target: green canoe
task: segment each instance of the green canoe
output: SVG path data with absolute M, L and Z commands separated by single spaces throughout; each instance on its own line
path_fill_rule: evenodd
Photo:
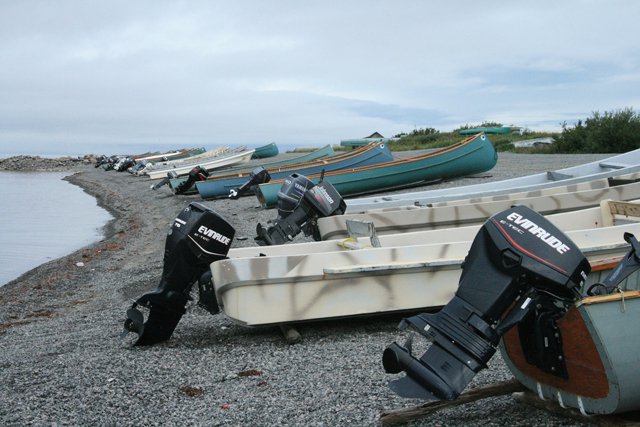
M 370 193 L 395 188 L 417 185 L 434 180 L 461 176 L 484 172 L 493 168 L 497 160 L 497 154 L 489 138 L 484 134 L 478 134 L 462 141 L 440 149 L 428 152 L 409 158 L 367 166 L 325 173 L 324 179 L 331 183 L 342 196 Z M 272 207 L 276 205 L 278 192 L 285 180 L 281 179 L 257 186 L 256 195 L 263 207 Z M 319 182 L 320 174 L 306 176 L 315 183 Z
M 290 165 L 311 161 L 335 155 L 335 153 L 331 145 L 326 145 L 316 150 L 299 156 L 295 158 L 274 162 L 257 164 L 255 167 L 260 166 L 264 167 L 265 169 Z M 245 163 L 242 167 L 230 168 L 210 174 L 211 177 L 221 176 L 231 174 L 245 175 L 250 173 L 252 169 L 250 169 Z M 186 177 L 181 177 L 177 178 L 171 179 L 169 185 L 172 190 L 178 187 L 181 183 L 187 179 Z M 182 194 L 198 194 L 195 185 Z
M 252 159 L 259 159 L 264 158 L 273 157 L 279 154 L 279 149 L 275 142 L 273 142 L 266 145 L 255 148 L 254 155 L 253 153 Z

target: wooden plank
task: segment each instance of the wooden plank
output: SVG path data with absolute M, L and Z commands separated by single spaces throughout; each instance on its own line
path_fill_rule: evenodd
M 385 425 L 391 425 L 404 423 L 426 417 L 443 409 L 451 408 L 482 399 L 516 392 L 526 390 L 524 386 L 514 379 L 509 380 L 470 390 L 461 394 L 456 400 L 448 401 L 433 401 L 418 406 L 385 411 L 381 414 L 380 419 L 381 423 Z
M 608 203 L 611 213 L 615 215 L 620 215 L 636 217 L 640 217 L 640 204 L 638 203 L 618 201 L 609 201 Z
M 611 294 L 603 295 L 591 296 L 583 298 L 579 303 L 579 305 L 589 305 L 593 304 L 609 302 L 614 301 L 620 301 L 624 298 L 625 300 L 629 299 L 640 298 L 640 291 L 636 290 L 631 291 L 617 292 Z

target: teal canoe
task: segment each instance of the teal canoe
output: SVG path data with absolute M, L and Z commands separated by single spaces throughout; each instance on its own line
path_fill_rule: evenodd
M 481 133 L 490 134 L 506 134 L 510 133 L 514 130 L 520 129 L 518 128 L 514 129 L 510 127 L 480 127 L 478 128 L 464 129 L 457 132 L 461 135 L 473 135 Z
M 370 193 L 379 191 L 422 184 L 426 182 L 484 172 L 493 168 L 497 160 L 497 154 L 489 138 L 484 134 L 479 134 L 462 141 L 440 149 L 428 152 L 409 158 L 391 161 L 371 166 L 361 167 L 326 173 L 323 178 L 331 183 L 342 196 Z M 263 207 L 272 207 L 276 205 L 278 192 L 284 181 L 284 179 L 258 185 L 256 195 Z M 319 182 L 320 174 L 306 176 L 315 183 Z
M 351 148 L 358 147 L 374 142 L 383 142 L 388 143 L 394 140 L 396 138 L 360 138 L 358 139 L 346 139 L 340 141 L 340 145 L 344 147 L 349 147 Z
M 257 159 L 273 157 L 279 154 L 279 150 L 277 144 L 273 142 L 266 145 L 255 148 L 255 151 L 251 159 Z
M 393 160 L 393 156 L 386 144 L 379 143 L 367 145 L 351 151 L 327 158 L 293 165 L 271 168 L 266 168 L 272 181 L 285 179 L 293 173 L 308 175 L 319 174 L 323 171 L 327 172 L 368 166 L 383 163 Z M 250 170 L 247 174 L 232 174 L 210 178 L 195 184 L 200 196 L 205 199 L 228 197 L 231 191 L 241 187 L 250 177 Z
M 326 145 L 318 149 L 303 155 L 291 159 L 274 162 L 264 163 L 260 163 L 254 166 L 256 167 L 261 166 L 267 169 L 269 168 L 282 167 L 316 160 L 336 155 L 331 145 Z M 246 164 L 241 167 L 230 168 L 215 172 L 210 174 L 210 178 L 214 178 L 233 174 L 241 176 L 245 176 L 251 173 L 251 169 L 248 169 Z M 173 192 L 181 183 L 187 179 L 186 177 L 179 177 L 170 180 L 169 185 Z M 197 190 L 194 184 L 194 186 L 182 194 L 196 194 Z

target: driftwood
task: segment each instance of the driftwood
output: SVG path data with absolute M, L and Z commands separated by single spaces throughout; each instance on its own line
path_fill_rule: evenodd
M 381 414 L 380 420 L 384 425 L 390 425 L 404 423 L 428 416 L 438 411 L 472 402 L 489 397 L 498 396 L 525 390 L 524 386 L 514 379 L 492 384 L 484 387 L 480 387 L 463 393 L 455 400 L 449 401 L 436 401 L 423 404 L 419 406 L 386 411 Z
M 535 394 L 529 391 L 513 393 L 513 397 L 517 401 L 548 412 L 560 416 L 583 422 L 605 427 L 621 427 L 640 426 L 640 414 L 636 412 L 623 414 L 601 415 L 594 415 L 584 416 L 578 410 L 571 408 L 562 408 L 557 402 L 549 400 L 542 400 Z

